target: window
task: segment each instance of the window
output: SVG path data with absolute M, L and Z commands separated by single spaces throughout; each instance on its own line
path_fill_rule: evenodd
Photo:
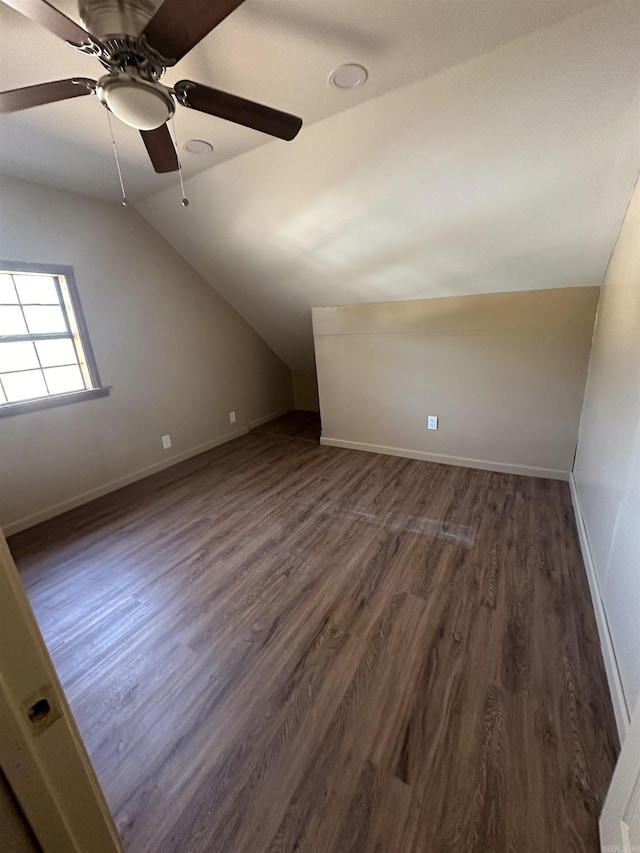
M 91 349 L 71 268 L 65 267 L 0 262 L 0 416 L 108 394 L 108 389 L 102 388 Z

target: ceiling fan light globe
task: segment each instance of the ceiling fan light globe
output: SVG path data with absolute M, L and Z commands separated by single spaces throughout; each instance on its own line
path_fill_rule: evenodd
M 106 80 L 102 79 L 99 83 L 97 94 L 110 112 L 124 123 L 139 130 L 152 130 L 164 125 L 174 112 L 174 103 L 168 92 L 151 84 L 137 80 L 112 78 Z

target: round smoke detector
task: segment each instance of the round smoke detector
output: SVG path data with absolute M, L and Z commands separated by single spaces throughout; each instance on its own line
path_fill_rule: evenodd
M 368 71 L 364 66 L 353 63 L 348 63 L 340 66 L 333 71 L 329 77 L 329 84 L 338 89 L 348 89 L 357 87 L 363 85 L 366 81 L 368 77 Z
M 208 141 L 197 139 L 189 139 L 183 145 L 183 149 L 191 154 L 200 155 L 205 155 L 209 154 L 213 151 L 213 147 Z

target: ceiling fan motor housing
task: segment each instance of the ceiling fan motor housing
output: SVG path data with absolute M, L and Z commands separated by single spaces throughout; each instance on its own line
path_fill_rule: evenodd
M 86 29 L 95 37 L 102 40 L 115 33 L 137 37 L 141 34 L 149 20 L 160 4 L 155 0 L 79 0 L 78 6 L 81 20 Z

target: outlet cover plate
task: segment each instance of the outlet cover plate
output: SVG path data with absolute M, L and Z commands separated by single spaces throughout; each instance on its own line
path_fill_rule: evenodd
M 229 411 L 229 420 L 231 424 L 236 423 L 236 413 L 235 411 L 231 411 L 230 413 Z
M 162 436 L 162 445 L 164 450 L 170 449 L 172 445 L 171 438 L 169 434 Z
M 437 430 L 438 428 L 438 416 L 428 416 L 428 429 L 431 430 Z

